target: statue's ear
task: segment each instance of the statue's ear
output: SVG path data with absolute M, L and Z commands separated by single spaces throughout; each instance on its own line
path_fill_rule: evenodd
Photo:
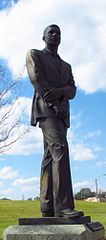
M 42 40 L 45 41 L 45 37 L 43 35 Z

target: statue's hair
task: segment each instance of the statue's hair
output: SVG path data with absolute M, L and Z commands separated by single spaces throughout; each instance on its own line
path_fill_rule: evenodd
M 52 24 L 48 26 L 44 29 L 43 36 L 43 38 L 41 39 L 45 40 L 45 36 L 47 31 L 49 27 L 54 27 L 59 29 L 60 32 L 60 30 L 59 26 L 55 24 Z

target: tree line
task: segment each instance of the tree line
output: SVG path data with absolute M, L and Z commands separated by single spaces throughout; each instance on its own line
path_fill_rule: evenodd
M 97 196 L 96 192 L 93 191 L 89 188 L 84 188 L 80 189 L 80 191 L 76 193 L 74 197 L 75 197 L 76 200 L 84 200 L 91 197 L 92 198 L 93 197 L 97 197 Z M 106 198 L 106 192 L 102 192 L 102 191 L 98 193 L 98 198 Z

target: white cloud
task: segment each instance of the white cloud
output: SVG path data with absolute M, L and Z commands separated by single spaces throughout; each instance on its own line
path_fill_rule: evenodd
M 72 114 L 72 131 L 70 128 L 68 132 L 68 137 L 69 147 L 71 158 L 72 159 L 76 161 L 80 161 L 95 160 L 99 157 L 99 152 L 103 150 L 103 146 L 102 148 L 98 143 L 97 145 L 97 136 L 99 139 L 102 135 L 102 131 L 101 130 L 89 131 L 89 132 L 84 131 L 83 126 L 81 129 L 81 125 L 83 125 L 83 116 L 81 113 L 73 116 Z M 74 121 L 74 125 L 73 123 Z
M 4 149 L 5 152 L 5 147 L 5 146 L 9 146 L 11 142 L 14 142 L 15 140 L 20 138 L 28 129 L 28 121 L 30 124 L 30 120 L 31 104 L 31 99 L 29 98 L 23 97 L 19 97 L 14 103 L 6 105 L 2 108 L 0 110 L 0 120 L 4 119 L 5 120 L 1 121 L 2 123 L 0 126 L 0 138 L 4 140 L 0 142 L 0 147 L 1 151 Z M 5 137 L 7 135 L 8 135 L 8 137 L 5 142 Z M 10 134 L 9 131 L 11 128 L 12 130 Z M 11 150 L 10 150 L 6 153 L 8 154 Z M 8 113 L 6 117 L 5 114 L 5 113 Z M 20 139 L 22 145 L 22 138 L 21 140 Z M 7 147 L 6 150 L 8 149 Z M 9 136 L 8 134 L 9 133 Z
M 23 66 L 25 62 L 25 57 L 26 53 L 30 47 L 34 47 L 36 42 L 37 45 L 39 45 L 39 38 L 41 27 L 41 19 L 39 23 L 39 17 L 44 19 L 43 15 L 46 15 L 49 10 L 50 6 L 52 6 L 52 4 L 47 0 L 44 3 L 42 0 L 38 1 L 38 0 L 36 2 L 33 0 L 27 1 L 22 1 L 24 0 L 20 1 L 15 5 L 8 11 L 5 10 L 1 11 L 0 15 L 1 21 L 0 26 L 2 33 L 1 35 L 2 37 L 0 41 L 1 48 L 0 55 L 8 61 L 10 68 L 14 71 L 12 72 L 17 73 L 17 70 L 21 69 L 21 66 Z M 7 39 L 8 36 L 8 41 Z
M 40 186 L 39 188 L 40 181 L 39 177 L 31 177 L 29 178 L 20 178 L 15 180 L 12 185 L 21 189 L 21 191 L 25 193 L 26 192 L 31 192 L 32 194 L 32 191 L 35 192 L 35 195 L 39 194 L 39 192 Z
M 32 127 L 31 127 L 28 133 L 27 133 L 12 146 L 11 147 L 6 154 L 13 155 L 30 155 L 30 154 L 42 152 L 43 146 L 42 134 L 41 130 L 37 127 L 36 128 Z
M 36 183 L 39 183 L 39 178 L 37 177 L 32 177 L 28 178 L 21 178 L 17 179 L 14 181 L 13 186 L 21 186 L 28 185 L 32 185 Z
M 12 126 L 13 124 L 14 126 L 14 124 L 21 116 L 23 113 L 23 117 L 28 117 L 28 121 L 29 119 L 31 108 L 31 104 L 32 100 L 30 98 L 24 97 L 19 97 L 19 98 L 13 101 L 12 104 L 5 104 L 0 110 L 0 119 L 1 121 L 3 117 L 4 119 L 3 124 L 2 129 L 5 125 L 10 128 L 10 122 Z M 4 116 L 7 111 L 8 115 L 8 119 L 6 116 L 5 119 Z
M 20 97 L 16 100 L 14 105 L 12 109 L 11 115 L 11 119 L 10 119 L 12 123 L 13 119 L 15 122 L 17 118 L 18 120 L 20 115 L 21 116 L 22 114 L 22 119 L 23 117 L 25 121 L 26 120 L 25 122 L 27 122 L 27 121 L 30 122 L 31 109 L 32 99 L 24 96 L 25 97 Z M 12 117 L 13 115 L 14 113 L 14 118 Z
M 101 44 L 101 48 L 102 46 L 105 50 L 106 48 L 106 30 L 105 32 L 106 27 L 106 23 L 105 23 L 101 25 L 99 25 L 97 31 L 98 31 L 99 39 Z
M 76 66 L 75 73 L 75 77 L 77 80 L 77 84 L 81 90 L 82 89 L 86 94 L 89 93 L 93 93 L 99 90 L 106 91 L 106 83 L 105 85 L 106 72 L 104 67 L 105 65 L 105 58 L 104 60 L 103 56 L 99 56 L 99 62 L 98 59 L 96 59 L 91 62 L 86 63 L 82 64 L 77 67 Z M 96 60 L 96 64 L 95 62 Z
M 0 186 L 4 185 L 2 184 L 4 183 L 0 182 Z
M 65 0 L 67 1 L 54 0 L 48 1 L 50 0 L 29 0 L 21 0 L 16 4 L 8 11 L 4 10 L 0 12 L 0 27 L 1 31 L 0 44 L 0 56 L 5 59 L 6 59 L 8 63 L 14 74 L 18 73 L 25 62 L 25 56 L 28 49 L 33 48 L 43 48 L 43 43 L 41 39 L 43 30 L 45 26 L 54 22 L 54 18 L 57 24 L 59 24 L 62 29 L 62 36 L 63 42 L 60 48 L 60 52 L 63 57 L 64 58 L 71 63 L 72 62 L 75 77 L 78 87 L 88 93 L 92 93 L 99 90 L 106 91 L 106 80 L 105 82 L 106 74 L 105 66 L 106 58 L 106 32 L 105 34 L 106 16 L 105 12 L 106 6 L 106 1 L 102 0 L 102 2 L 99 0 L 90 1 L 86 0 L 86 2 L 83 0 Z
M 92 182 L 90 181 L 81 181 L 83 182 L 78 182 L 73 184 L 73 186 L 74 190 L 84 188 L 88 187 L 86 188 L 91 188 L 92 184 Z
M 100 136 L 101 136 L 102 132 L 101 134 L 101 130 L 96 130 L 98 131 L 87 132 L 84 138 L 87 139 L 96 138 Z
M 18 176 L 18 171 L 12 169 L 12 167 L 8 166 L 6 166 L 0 169 L 0 179 L 12 179 Z
M 10 196 L 11 192 L 12 194 L 14 190 L 11 188 L 7 189 L 4 189 L 0 190 L 0 197 L 3 196 L 1 197 L 6 197 Z
M 2 157 L 0 157 L 0 161 L 4 161 L 6 160 Z
M 76 143 L 78 144 L 73 144 L 75 145 L 71 146 L 71 151 L 72 159 L 78 161 L 80 161 L 93 160 L 97 158 L 96 154 L 94 153 L 92 149 L 88 147 L 83 143 L 84 144 L 80 143 Z
M 16 101 L 12 108 L 12 109 L 9 115 L 9 118 L 6 118 L 1 127 L 1 133 L 2 133 L 10 129 L 10 124 L 11 122 L 11 127 L 19 119 L 22 113 L 23 113 L 22 120 L 19 125 L 16 125 L 13 129 L 10 136 L 9 137 L 6 141 L 0 143 L 0 147 L 5 146 L 5 144 L 8 145 L 16 139 L 19 139 L 15 143 L 7 148 L 5 148 L 9 150 L 5 152 L 8 155 L 27 155 L 39 152 L 42 152 L 43 146 L 42 147 L 43 142 L 41 129 L 38 128 L 40 127 L 29 127 L 30 123 L 31 107 L 32 100 L 31 98 L 23 97 L 19 97 Z M 11 107 L 11 105 L 7 105 L 2 109 L 0 110 L 0 114 L 1 118 Z M 22 134 L 25 133 L 24 135 Z M 27 134 L 26 132 L 27 130 Z
M 97 161 L 96 165 L 99 169 L 100 168 L 106 167 L 106 161 Z

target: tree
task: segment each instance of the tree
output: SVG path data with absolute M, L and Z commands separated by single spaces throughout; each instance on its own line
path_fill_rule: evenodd
M 99 191 L 98 197 L 101 198 L 106 198 L 106 192 L 101 191 L 100 193 Z
M 30 198 L 26 199 L 32 201 L 33 199 L 29 197 Z
M 95 192 L 92 192 L 90 188 L 82 188 L 79 192 L 75 194 L 75 199 L 79 200 L 83 200 L 88 198 L 91 197 L 95 197 Z
M 22 109 L 21 108 L 19 100 L 20 97 L 22 92 L 23 92 L 23 88 L 22 84 L 20 80 L 22 78 L 23 72 L 21 72 L 18 78 L 14 80 L 13 80 L 9 77 L 9 73 L 8 71 L 4 66 L 0 65 L 0 153 L 7 151 L 10 146 L 17 141 L 20 137 L 24 135 L 27 130 L 28 129 L 23 129 L 23 130 L 20 134 L 20 131 L 18 131 L 22 122 L 23 115 L 24 113 Z M 24 68 L 25 70 L 25 65 Z M 16 133 L 17 131 L 17 135 Z
M 40 197 L 38 196 L 33 199 L 35 200 L 40 200 Z

